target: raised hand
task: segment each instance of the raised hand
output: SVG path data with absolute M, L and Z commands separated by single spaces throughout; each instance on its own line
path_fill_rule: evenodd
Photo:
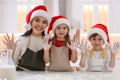
M 81 51 L 82 54 L 86 54 L 90 47 L 90 46 L 87 41 L 81 40 L 82 41 L 78 43 L 78 47 Z
M 78 44 L 80 37 L 80 29 L 77 29 L 73 39 L 71 40 L 70 41 L 70 45 L 68 42 L 67 45 L 70 49 L 75 50 L 78 45 Z
M 120 47 L 120 43 L 118 42 L 114 42 L 114 44 L 113 45 L 109 44 L 106 44 L 105 47 L 107 49 L 109 49 L 112 54 L 115 54 L 119 51 Z
M 71 50 L 75 50 L 78 44 L 78 40 L 70 40 L 70 45 L 68 42 L 67 45 Z
M 74 34 L 74 39 L 78 40 L 79 42 L 80 38 L 80 29 L 77 29 L 75 35 Z
M 49 39 L 47 38 L 43 38 L 40 42 L 41 45 L 44 50 L 49 50 L 51 46 L 51 41 L 49 44 Z
M 5 36 L 4 34 L 4 38 L 3 42 L 6 46 L 8 49 L 14 49 L 16 47 L 16 43 L 14 41 L 14 34 L 12 34 L 12 38 L 10 40 L 10 34 L 9 36 L 7 32 Z

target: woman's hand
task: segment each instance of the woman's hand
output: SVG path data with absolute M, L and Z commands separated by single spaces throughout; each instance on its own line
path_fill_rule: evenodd
M 82 41 L 78 43 L 78 48 L 80 49 L 82 54 L 86 54 L 90 47 L 90 46 L 87 41 L 83 40 L 80 40 Z
M 49 39 L 47 38 L 43 38 L 40 42 L 41 45 L 44 50 L 49 50 L 51 46 L 51 41 L 49 44 Z
M 115 54 L 119 51 L 120 47 L 120 43 L 118 42 L 114 42 L 112 46 L 111 44 L 107 44 L 106 43 L 105 48 L 110 50 L 111 54 Z
M 8 49 L 14 49 L 16 47 L 16 43 L 14 41 L 14 34 L 12 34 L 12 38 L 10 40 L 10 34 L 9 36 L 7 32 L 5 36 L 4 34 L 4 38 L 3 42 L 6 46 Z

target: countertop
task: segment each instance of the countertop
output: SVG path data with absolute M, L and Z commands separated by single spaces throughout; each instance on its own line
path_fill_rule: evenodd
M 22 71 L 23 72 L 19 71 L 17 73 L 17 80 L 120 80 L 120 71 L 116 72 L 118 71 L 114 72 L 79 72 L 81 71 L 75 72 L 47 72 L 37 71 L 39 72 L 29 71 L 28 72 Z

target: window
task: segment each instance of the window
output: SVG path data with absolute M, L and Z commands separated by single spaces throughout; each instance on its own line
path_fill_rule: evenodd
M 25 22 L 25 18 L 27 17 L 25 17 L 28 11 L 36 5 L 40 4 L 43 5 L 44 4 L 44 0 L 17 0 L 17 32 L 24 32 L 24 27 L 23 26 Z
M 83 7 L 83 30 L 86 31 L 90 28 L 95 24 L 98 23 L 102 23 L 106 25 L 107 27 L 109 25 L 109 21 L 108 20 L 109 16 L 108 12 L 109 14 L 109 9 L 108 0 L 103 1 L 105 0 L 88 0 L 84 2 Z
M 83 27 L 84 31 L 88 31 L 86 30 L 89 29 L 93 24 L 93 16 L 94 18 L 93 14 L 94 16 L 93 11 L 93 5 L 84 5 L 83 8 L 83 21 L 84 29 Z

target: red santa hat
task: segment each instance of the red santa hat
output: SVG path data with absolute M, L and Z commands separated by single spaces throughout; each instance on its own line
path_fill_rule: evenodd
M 97 33 L 102 37 L 105 43 L 108 42 L 106 43 L 110 43 L 109 38 L 108 31 L 106 26 L 102 24 L 97 24 L 93 26 L 88 32 L 88 39 L 92 34 Z
M 50 22 L 49 28 L 48 29 L 48 33 L 47 31 L 48 35 L 52 29 L 53 31 L 58 25 L 62 24 L 66 24 L 69 28 L 70 30 L 70 23 L 65 16 L 59 15 L 60 16 L 56 16 L 52 17 L 51 21 Z
M 26 16 L 26 22 L 24 26 L 27 31 L 31 29 L 31 24 L 30 23 L 33 18 L 37 16 L 41 16 L 45 18 L 49 21 L 49 16 L 48 15 L 47 8 L 43 5 L 39 5 L 37 6 L 28 12 Z

